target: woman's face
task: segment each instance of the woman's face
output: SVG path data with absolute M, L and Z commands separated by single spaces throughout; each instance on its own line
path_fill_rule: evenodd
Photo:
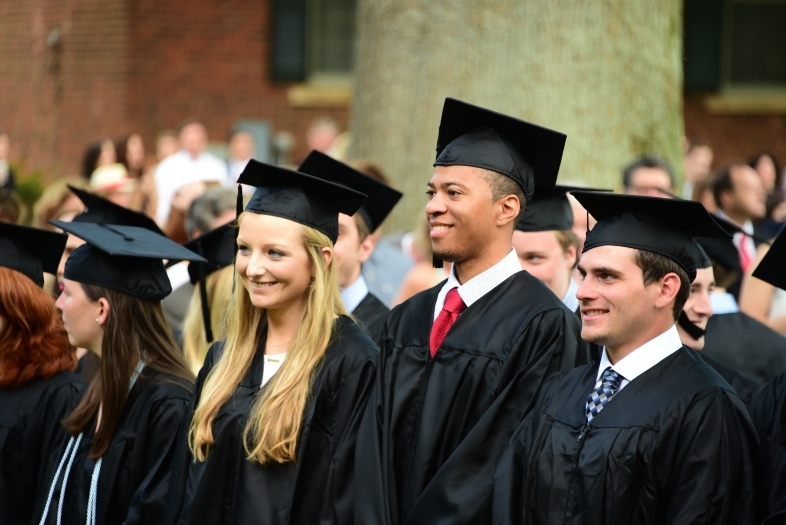
M 108 140 L 103 141 L 101 147 L 101 152 L 98 159 L 96 163 L 96 168 L 115 163 L 117 162 L 116 150 L 114 144 L 111 140 L 107 139 Z
M 130 169 L 140 169 L 144 167 L 145 155 L 142 139 L 139 135 L 133 134 L 128 139 L 126 145 L 126 158 Z
M 304 306 L 313 273 L 311 262 L 302 237 L 302 226 L 296 222 L 273 216 L 251 213 L 245 213 L 242 218 L 239 228 L 236 267 L 252 304 L 256 307 L 272 311 Z
M 87 296 L 81 284 L 75 281 L 63 279 L 63 290 L 56 302 L 56 306 L 62 313 L 62 317 L 69 340 L 72 346 L 86 348 L 93 351 L 100 356 L 101 348 L 100 348 L 104 330 L 102 326 L 106 319 L 106 313 L 105 308 L 100 301 L 91 301 Z

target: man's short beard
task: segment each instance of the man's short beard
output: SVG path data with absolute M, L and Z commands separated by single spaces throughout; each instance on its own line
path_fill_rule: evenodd
M 443 251 L 433 250 L 434 255 L 440 259 L 446 262 L 452 263 L 461 262 L 466 259 L 466 254 L 461 253 L 454 250 L 453 251 L 449 250 Z

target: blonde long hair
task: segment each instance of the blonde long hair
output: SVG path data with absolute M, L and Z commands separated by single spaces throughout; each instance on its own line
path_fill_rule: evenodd
M 325 262 L 321 248 L 334 246 L 332 241 L 324 234 L 310 227 L 302 226 L 302 236 L 313 270 L 313 281 L 308 288 L 305 312 L 298 332 L 280 369 L 261 392 L 252 409 L 244 433 L 244 445 L 248 459 L 263 464 L 297 462 L 297 442 L 314 375 L 330 341 L 335 317 L 347 314 L 339 293 L 333 265 Z M 257 350 L 261 330 L 266 319 L 265 311 L 253 306 L 243 286 L 240 275 L 234 272 L 235 290 L 231 297 L 227 314 L 227 335 L 223 354 L 207 377 L 189 432 L 189 445 L 194 456 L 199 461 L 205 461 L 215 443 L 212 428 L 214 418 L 248 371 Z
M 182 343 L 184 356 L 187 364 L 192 372 L 197 375 L 203 364 L 210 345 L 206 340 L 199 286 L 201 286 L 198 282 L 191 299 L 183 325 L 183 336 Z M 234 268 L 230 265 L 211 274 L 206 277 L 206 286 L 209 303 L 211 324 L 215 340 L 224 339 L 226 332 L 226 314 L 232 292 Z

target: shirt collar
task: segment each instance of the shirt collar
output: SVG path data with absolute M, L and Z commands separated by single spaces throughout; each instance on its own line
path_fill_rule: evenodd
M 579 308 L 580 303 L 576 296 L 578 290 L 578 286 L 572 276 L 571 276 L 569 281 L 569 285 L 564 297 L 563 296 L 562 301 L 568 309 L 574 312 Z
M 713 315 L 735 313 L 739 311 L 738 305 L 732 294 L 725 292 L 715 292 L 710 295 L 711 305 L 712 305 Z
M 467 307 L 471 305 L 508 278 L 522 269 L 515 250 L 511 248 L 511 251 L 500 261 L 488 269 L 464 283 L 463 285 L 459 283 L 455 273 L 456 269 L 456 264 L 452 265 L 451 271 L 445 286 L 442 287 L 446 294 L 451 289 L 457 287 L 459 294 Z
M 604 346 L 596 379 L 597 382 L 606 368 L 610 367 L 624 378 L 631 381 L 654 366 L 667 357 L 680 349 L 682 344 L 675 324 L 668 330 L 641 346 L 612 366 Z
M 345 306 L 345 307 L 350 313 L 354 311 L 365 298 L 369 291 L 366 280 L 361 274 L 360 277 L 354 282 L 345 288 L 340 293 Z
M 740 227 L 746 234 L 751 235 L 754 233 L 753 223 L 748 219 L 744 224 L 740 225 L 727 216 L 722 210 L 718 210 L 718 216 Z

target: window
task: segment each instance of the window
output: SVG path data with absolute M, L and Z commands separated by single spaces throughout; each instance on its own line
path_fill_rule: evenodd
M 786 0 L 685 0 L 685 37 L 684 41 L 685 57 L 685 87 L 687 91 L 724 91 L 755 88 L 786 90 Z
M 351 75 L 354 63 L 355 23 L 356 0 L 274 0 L 273 5 L 271 33 L 272 37 L 271 76 L 276 80 L 299 81 L 326 81 L 345 79 Z

